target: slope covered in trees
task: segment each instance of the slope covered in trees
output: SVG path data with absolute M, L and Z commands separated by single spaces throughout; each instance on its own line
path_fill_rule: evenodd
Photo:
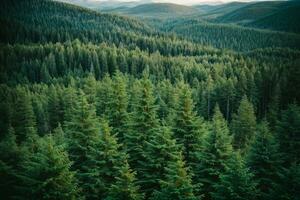
M 115 200 L 156 200 L 163 199 L 188 200 L 205 199 L 209 200 L 230 199 L 295 199 L 299 198 L 300 160 L 299 156 L 300 142 L 300 96 L 298 35 L 269 32 L 253 29 L 242 29 L 247 32 L 234 41 L 224 37 L 217 40 L 208 27 L 207 41 L 191 42 L 187 35 L 177 36 L 173 34 L 157 32 L 140 21 L 108 14 L 101 14 L 75 6 L 46 0 L 6 0 L 1 9 L 1 32 L 0 61 L 0 197 L 6 199 L 92 199 Z M 180 21 L 169 26 L 171 30 L 184 25 L 197 27 L 198 21 Z M 221 33 L 228 33 L 231 28 L 208 24 Z M 232 27 L 232 35 L 237 38 L 234 32 L 241 27 Z M 195 33 L 201 34 L 201 30 L 194 29 Z M 221 49 L 202 45 L 210 44 Z M 230 51 L 222 48 L 236 49 Z

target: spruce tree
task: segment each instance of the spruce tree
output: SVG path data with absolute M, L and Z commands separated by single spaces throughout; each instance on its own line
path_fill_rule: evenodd
M 140 88 L 136 105 L 134 105 L 132 116 L 130 124 L 132 130 L 126 135 L 125 140 L 126 148 L 129 155 L 129 163 L 132 168 L 137 172 L 137 177 L 140 181 L 140 177 L 143 170 L 142 162 L 145 162 L 146 158 L 145 149 L 146 142 L 150 141 L 150 136 L 153 135 L 159 126 L 159 122 L 157 118 L 156 113 L 157 108 L 155 104 L 155 99 L 153 93 L 153 87 L 151 81 L 145 75 L 141 82 L 141 88 Z
M 62 146 L 56 144 L 54 140 L 51 135 L 50 136 L 46 136 L 38 141 L 37 148 L 35 152 L 30 154 L 22 164 L 23 172 L 21 175 L 22 186 L 20 187 L 24 193 L 22 194 L 22 198 L 35 199 L 80 199 L 79 190 L 75 176 L 75 172 L 71 170 L 71 162 L 68 157 L 67 153 Z
M 178 104 L 176 109 L 176 113 L 174 121 L 174 135 L 179 144 L 182 148 L 184 157 L 187 165 L 193 167 L 198 161 L 197 154 L 200 152 L 202 140 L 202 137 L 205 132 L 205 124 L 196 116 L 196 112 L 194 110 L 194 105 L 191 92 L 187 85 L 183 84 L 181 87 L 181 90 L 179 96 Z
M 256 200 L 257 193 L 256 188 L 256 184 L 252 176 L 254 176 L 246 166 L 244 162 L 241 157 L 240 153 L 234 153 L 232 157 L 228 162 L 228 166 L 225 170 L 220 176 L 220 180 L 215 186 L 215 191 L 212 195 L 213 199 L 218 200 L 226 200 L 230 199 L 239 200 Z
M 24 154 L 21 150 L 21 148 L 17 145 L 16 140 L 16 138 L 13 127 L 10 127 L 7 134 L 5 136 L 1 141 L 0 144 L 0 196 L 6 199 L 14 199 L 19 193 L 17 187 L 20 181 L 19 176 L 21 169 L 20 167 L 22 162 L 24 158 Z
M 17 143 L 21 143 L 22 142 L 28 137 L 37 133 L 36 126 L 36 121 L 35 116 L 33 110 L 31 99 L 28 90 L 27 92 L 24 88 L 18 87 L 16 90 L 16 101 L 14 107 L 14 114 L 12 126 L 14 127 L 17 141 Z
M 233 146 L 237 149 L 241 149 L 239 150 L 245 151 L 249 144 L 252 140 L 255 134 L 256 124 L 256 119 L 253 106 L 248 100 L 246 96 L 244 96 L 239 106 L 237 113 L 233 116 L 232 125 L 231 123 L 233 136 Z
M 279 166 L 282 164 L 280 160 L 281 160 L 278 150 L 279 150 L 277 142 L 272 134 L 268 128 L 268 124 L 264 121 L 259 125 L 257 133 L 255 137 L 255 140 L 250 149 L 248 157 L 248 165 L 253 173 L 258 184 L 257 186 L 259 192 L 258 199 L 272 199 L 270 196 L 273 192 L 274 189 L 278 183 L 279 170 Z
M 139 192 L 139 187 L 135 184 L 136 180 L 135 177 L 135 173 L 130 169 L 129 165 L 126 160 L 125 164 L 121 166 L 120 165 L 119 174 L 115 179 L 117 179 L 111 185 L 109 189 L 108 194 L 105 200 L 121 200 L 119 199 L 126 200 L 139 200 L 143 199 L 143 195 Z
M 285 166 L 289 166 L 291 163 L 296 162 L 300 162 L 300 110 L 300 106 L 299 106 L 295 104 L 291 104 L 284 112 L 283 110 L 281 118 L 279 121 L 277 129 L 279 141 L 280 141 L 280 150 L 283 154 L 284 162 Z
M 200 192 L 204 195 L 204 199 L 212 199 L 211 195 L 215 190 L 215 185 L 219 183 L 220 179 L 220 176 L 225 170 L 228 166 L 228 161 L 231 157 L 233 152 L 232 143 L 232 137 L 230 136 L 226 121 L 221 113 L 218 104 L 215 108 L 215 112 L 212 120 L 210 130 L 204 141 L 203 149 L 200 155 L 201 160 L 194 172 L 196 176 L 195 179 L 199 181 L 202 184 Z
M 99 177 L 96 168 L 93 174 L 90 171 L 94 165 L 92 164 L 95 160 L 95 154 L 100 151 L 98 148 L 100 140 L 100 130 L 98 118 L 97 118 L 94 106 L 87 103 L 87 100 L 83 92 L 80 90 L 78 96 L 77 101 L 74 108 L 71 113 L 70 121 L 65 121 L 65 130 L 68 143 L 68 147 L 67 147 L 70 157 L 71 161 L 73 161 L 72 169 L 77 171 L 76 176 L 83 191 L 85 195 L 86 193 L 86 198 L 90 199 L 97 198 L 99 194 L 98 187 L 99 181 Z
M 293 163 L 289 166 L 291 167 L 283 168 L 283 169 L 280 174 L 279 183 L 275 188 L 272 194 L 271 198 L 274 199 L 285 200 L 289 200 L 293 199 L 294 200 L 298 200 L 300 196 L 300 167 L 299 163 Z
M 112 128 L 113 133 L 117 134 L 120 142 L 124 142 L 124 135 L 126 135 L 128 131 L 128 129 L 129 115 L 127 111 L 128 105 L 128 97 L 126 89 L 126 81 L 124 76 L 118 71 L 114 75 L 113 79 L 112 88 L 112 94 L 110 97 L 107 112 L 109 123 Z
M 195 200 L 197 199 L 193 193 L 193 187 L 191 182 L 191 178 L 186 169 L 185 164 L 183 160 L 183 157 L 180 152 L 175 161 L 170 161 L 167 166 L 165 170 L 166 170 L 166 178 L 160 182 L 161 186 L 161 189 L 154 192 L 153 197 L 152 195 L 151 200 L 171 200 L 169 199 L 176 200 Z
M 178 146 L 175 141 L 172 137 L 172 133 L 169 127 L 165 126 L 161 126 L 160 128 L 151 135 L 149 141 L 146 141 L 145 148 L 144 147 L 145 153 L 145 162 L 141 162 L 142 168 L 139 184 L 142 185 L 147 197 L 149 197 L 153 190 L 158 190 L 160 186 L 160 181 L 164 179 L 166 174 L 165 168 L 167 167 L 167 163 L 176 161 L 179 150 Z

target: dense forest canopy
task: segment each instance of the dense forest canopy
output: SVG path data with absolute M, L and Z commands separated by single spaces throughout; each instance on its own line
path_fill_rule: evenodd
M 132 17 L 130 13 L 105 13 L 65 3 L 49 0 L 4 0 L 0 8 L 0 140 L 0 199 L 56 199 L 157 200 L 236 200 L 261 199 L 298 200 L 300 195 L 300 36 L 295 28 L 296 20 L 287 22 L 287 26 L 278 26 L 275 20 L 287 19 L 296 14 L 285 9 L 297 9 L 298 3 L 268 3 L 271 14 L 245 24 L 232 23 L 234 13 L 249 15 L 249 9 L 262 9 L 263 1 L 257 4 L 235 3 L 213 6 L 186 6 L 162 4 L 159 14 L 150 17 L 141 15 Z M 131 9 L 138 13 L 158 11 L 139 5 Z M 191 16 L 181 16 L 189 10 L 193 11 Z M 170 8 L 173 16 L 168 18 Z

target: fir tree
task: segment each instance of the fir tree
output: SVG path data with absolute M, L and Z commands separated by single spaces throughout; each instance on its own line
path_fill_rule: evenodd
M 289 200 L 293 199 L 294 200 L 298 200 L 300 196 L 300 165 L 296 163 L 292 163 L 289 168 L 283 168 L 282 172 L 280 173 L 279 184 L 275 188 L 273 193 L 272 194 L 271 198 L 274 199 L 285 200 Z
M 235 152 L 228 162 L 228 166 L 225 170 L 220 176 L 220 181 L 214 186 L 216 191 L 212 195 L 213 199 L 220 200 L 226 200 L 230 199 L 239 200 L 255 200 L 257 195 L 256 187 L 256 183 L 254 182 L 253 175 L 250 171 L 246 166 L 238 152 L 237 154 Z
M 23 88 L 18 87 L 16 90 L 17 96 L 16 102 L 14 106 L 14 116 L 13 125 L 17 139 L 17 143 L 23 142 L 26 138 L 37 133 L 36 128 L 36 121 L 34 113 L 30 96 L 27 91 Z
M 14 133 L 14 128 L 10 127 L 5 137 L 1 140 L 0 145 L 0 196 L 7 199 L 14 199 L 19 193 L 20 192 L 16 189 L 20 181 L 19 176 L 21 170 L 20 169 L 21 162 L 22 162 L 24 158 L 24 154 L 19 147 L 16 142 L 16 137 Z
M 159 123 L 156 114 L 156 110 L 155 99 L 153 95 L 153 88 L 152 84 L 148 78 L 145 75 L 141 82 L 141 87 L 139 93 L 137 104 L 134 109 L 133 115 L 131 120 L 131 131 L 126 135 L 125 142 L 127 151 L 130 157 L 129 162 L 130 165 L 137 173 L 138 180 L 140 180 L 141 173 L 143 170 L 143 166 L 141 166 L 141 162 L 145 162 L 146 157 L 145 152 L 145 148 L 146 142 L 150 141 L 150 136 L 158 129 Z
M 176 110 L 176 115 L 174 121 L 174 134 L 177 140 L 179 145 L 182 147 L 185 160 L 188 166 L 191 166 L 199 161 L 197 159 L 197 155 L 201 148 L 202 137 L 205 131 L 205 126 L 203 122 L 202 125 L 200 119 L 198 119 L 194 110 L 194 104 L 192 98 L 191 92 L 187 85 L 182 85 L 182 87 L 179 96 L 178 104 Z
M 197 199 L 193 193 L 193 187 L 191 182 L 191 178 L 188 173 L 184 163 L 183 158 L 181 154 L 180 153 L 175 161 L 173 161 L 169 162 L 168 165 L 165 170 L 166 170 L 166 176 L 165 180 L 161 181 L 161 189 L 157 191 L 156 190 L 151 198 L 151 200 L 171 200 L 169 199 L 176 200 L 195 200 Z
M 166 174 L 165 168 L 167 167 L 167 163 L 171 162 L 175 162 L 179 151 L 178 145 L 177 145 L 175 140 L 172 138 L 172 134 L 170 128 L 165 126 L 161 126 L 160 128 L 151 135 L 149 141 L 146 142 L 144 150 L 145 150 L 145 162 L 141 162 L 142 167 L 141 176 L 139 183 L 142 185 L 147 197 L 149 197 L 153 190 L 158 190 L 160 186 L 160 181 L 164 179 Z
M 244 96 L 240 104 L 236 115 L 233 116 L 232 125 L 232 132 L 234 137 L 232 138 L 234 139 L 233 144 L 236 149 L 241 149 L 239 150 L 245 151 L 249 144 L 252 140 L 254 135 L 255 135 L 256 123 L 256 119 L 253 106 L 248 100 L 246 96 Z
M 128 127 L 129 117 L 127 110 L 128 104 L 128 98 L 126 88 L 126 83 L 125 78 L 118 70 L 113 77 L 112 90 L 112 94 L 110 98 L 109 105 L 107 110 L 108 116 L 109 121 L 112 128 L 113 133 L 117 134 L 120 141 L 121 142 L 125 141 L 124 140 L 124 135 L 126 135 L 128 131 Z
M 211 195 L 215 190 L 215 185 L 219 183 L 220 179 L 220 175 L 224 172 L 228 165 L 228 161 L 231 157 L 233 152 L 232 145 L 232 139 L 229 133 L 229 130 L 227 126 L 227 123 L 220 111 L 219 107 L 217 104 L 215 111 L 212 121 L 211 127 L 209 132 L 205 139 L 203 150 L 200 155 L 201 161 L 197 167 L 194 172 L 196 176 L 196 180 L 203 184 L 200 191 L 204 196 L 205 199 L 212 199 Z
M 278 150 L 278 146 L 277 142 L 272 134 L 268 128 L 268 124 L 264 121 L 259 125 L 257 134 L 256 135 L 255 140 L 253 144 L 250 148 L 248 159 L 248 165 L 253 173 L 258 184 L 258 188 L 259 194 L 258 199 L 272 199 L 270 196 L 272 193 L 277 183 L 278 185 L 279 166 L 282 164 L 280 160 L 281 159 Z
M 279 121 L 277 129 L 279 141 L 280 141 L 280 150 L 283 154 L 284 162 L 285 162 L 285 166 L 287 166 L 294 162 L 299 162 L 300 160 L 300 156 L 299 158 L 300 152 L 300 106 L 298 106 L 294 104 L 293 104 L 289 106 L 287 110 L 283 111 L 281 118 Z
M 46 136 L 38 141 L 38 146 L 35 152 L 29 155 L 22 165 L 23 169 L 23 172 L 21 176 L 22 182 L 21 188 L 24 193 L 21 198 L 36 199 L 80 199 L 79 190 L 75 176 L 75 172 L 71 171 L 71 162 L 68 157 L 67 153 L 62 146 L 56 145 L 52 136 Z
M 120 167 L 119 172 L 119 176 L 115 177 L 116 181 L 115 182 L 111 184 L 108 194 L 105 200 L 121 200 L 119 199 L 126 200 L 139 200 L 143 199 L 143 195 L 139 192 L 139 187 L 134 183 L 136 182 L 135 177 L 135 173 L 130 169 L 129 165 L 126 160 L 126 162 Z
M 90 199 L 97 198 L 99 194 L 98 187 L 99 182 L 99 178 L 97 170 L 93 173 L 89 172 L 94 168 L 91 168 L 95 165 L 91 164 L 95 161 L 95 154 L 100 151 L 98 147 L 100 140 L 100 129 L 99 124 L 94 107 L 87 103 L 87 99 L 82 91 L 79 91 L 77 101 L 71 115 L 70 121 L 66 121 L 65 124 L 66 135 L 68 142 L 68 151 L 70 156 L 71 162 L 73 160 L 72 169 L 77 171 L 76 177 L 79 181 L 79 183 L 83 190 L 84 194 L 86 194 L 86 198 Z

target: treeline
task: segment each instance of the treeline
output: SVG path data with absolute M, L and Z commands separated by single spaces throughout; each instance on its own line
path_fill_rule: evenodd
M 299 125 L 300 107 L 293 103 L 280 112 L 273 109 L 265 120 L 257 122 L 254 106 L 246 95 L 243 96 L 231 120 L 226 120 L 221 111 L 225 106 L 213 103 L 214 109 L 209 120 L 204 120 L 197 112 L 196 99 L 190 86 L 182 81 L 172 84 L 169 80 L 151 81 L 146 69 L 140 79 L 116 71 L 112 77 L 106 76 L 100 81 L 96 80 L 92 74 L 85 78 L 71 78 L 62 82 L 56 80 L 47 85 L 43 83 L 11 86 L 1 84 L 1 141 L 0 145 L 1 195 L 9 199 L 17 198 L 40 199 L 210 199 L 298 199 L 300 172 L 299 163 Z
M 173 32 L 186 39 L 189 39 L 197 43 L 204 45 L 210 45 L 216 48 L 230 49 L 243 52 L 247 51 L 261 48 L 274 47 L 287 47 L 295 49 L 299 49 L 300 45 L 300 38 L 298 34 L 280 32 L 247 28 L 235 25 L 223 24 L 215 24 L 197 20 L 183 19 L 185 20 L 176 20 L 165 23 L 162 29 L 168 32 Z
M 299 102 L 300 98 L 296 91 L 300 88 L 298 77 L 299 73 L 298 64 L 299 51 L 284 49 L 271 49 L 259 50 L 243 55 L 228 52 L 216 51 L 203 51 L 196 56 L 178 56 L 174 57 L 161 55 L 157 52 L 152 54 L 137 49 L 131 50 L 108 45 L 104 43 L 100 45 L 84 44 L 77 40 L 72 42 L 40 45 L 5 45 L 0 49 L 1 83 L 12 85 L 20 83 L 45 83 L 49 84 L 55 80 L 62 82 L 71 77 L 85 77 L 91 72 L 97 80 L 101 80 L 106 74 L 112 75 L 118 70 L 123 73 L 130 74 L 135 77 L 139 78 L 144 70 L 148 69 L 151 79 L 156 82 L 167 79 L 173 84 L 182 80 L 188 83 L 194 90 L 195 101 L 198 106 L 197 112 L 207 118 L 211 117 L 213 106 L 218 101 L 227 119 L 231 119 L 231 113 L 237 109 L 237 104 L 245 94 L 254 105 L 259 118 L 265 117 L 272 104 L 278 104 L 278 109 L 286 108 L 286 105 L 295 101 Z

